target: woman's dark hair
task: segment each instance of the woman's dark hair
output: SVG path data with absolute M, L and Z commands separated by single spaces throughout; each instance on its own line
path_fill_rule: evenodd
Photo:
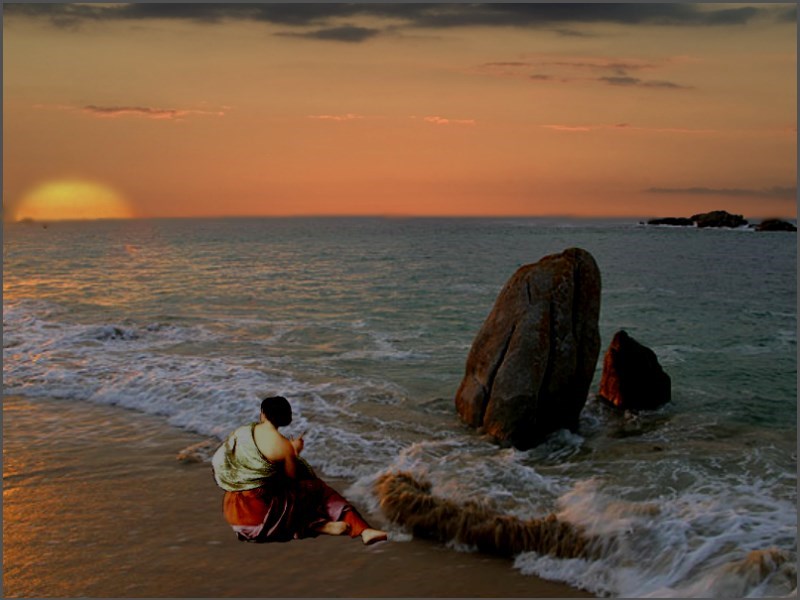
M 288 425 L 292 422 L 292 412 L 291 407 L 287 399 L 281 396 L 266 397 L 261 404 L 261 411 L 267 420 L 271 422 L 276 428 Z

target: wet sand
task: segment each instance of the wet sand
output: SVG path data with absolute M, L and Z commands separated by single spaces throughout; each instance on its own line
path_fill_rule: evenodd
M 161 419 L 119 408 L 64 401 L 3 397 L 3 590 L 6 597 L 549 597 L 591 597 L 580 590 L 519 574 L 506 559 L 454 551 L 426 540 L 391 541 L 368 547 L 347 537 L 322 537 L 279 544 L 239 543 L 221 515 L 222 492 L 215 484 L 208 464 L 179 464 L 175 454 L 202 438 L 167 426 Z M 383 523 L 380 514 L 366 516 L 378 527 Z M 332 480 L 333 487 L 345 491 L 348 482 Z

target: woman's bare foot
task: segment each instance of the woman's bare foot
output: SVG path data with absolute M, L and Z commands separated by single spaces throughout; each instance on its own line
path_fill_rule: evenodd
M 348 532 L 350 528 L 350 524 L 340 521 L 329 521 L 314 529 L 318 533 L 337 536 Z
M 377 542 L 384 541 L 388 539 L 388 535 L 385 531 L 369 528 L 364 530 L 361 534 L 362 540 L 365 545 L 370 545 Z

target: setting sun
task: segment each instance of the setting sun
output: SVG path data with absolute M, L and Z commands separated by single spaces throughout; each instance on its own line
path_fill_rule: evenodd
M 16 220 L 31 219 L 39 221 L 111 219 L 129 218 L 133 216 L 130 206 L 119 194 L 107 186 L 97 183 L 77 180 L 47 181 L 25 195 L 16 210 Z

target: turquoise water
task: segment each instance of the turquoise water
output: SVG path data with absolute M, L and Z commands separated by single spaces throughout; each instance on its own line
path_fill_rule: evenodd
M 238 423 L 256 417 L 259 396 L 280 392 L 292 400 L 297 415 L 292 430 L 309 429 L 306 454 L 327 473 L 352 478 L 351 496 L 373 504 L 369 483 L 386 470 L 407 469 L 432 481 L 435 492 L 457 499 L 481 497 L 521 517 L 553 512 L 610 536 L 636 535 L 639 544 L 624 545 L 591 566 L 524 554 L 516 559 L 517 568 L 612 595 L 715 595 L 739 584 L 730 570 L 751 551 L 775 547 L 796 563 L 796 234 L 640 226 L 636 222 L 544 219 L 328 219 L 324 218 L 118 221 L 4 226 L 4 392 L 116 404 L 163 416 L 173 425 L 220 437 Z M 600 327 L 603 353 L 615 331 L 622 328 L 653 350 L 672 379 L 673 401 L 660 411 L 639 415 L 613 415 L 589 399 L 577 434 L 558 432 L 542 447 L 525 452 L 500 449 L 460 425 L 452 405 L 469 347 L 502 285 L 518 267 L 575 245 L 593 253 L 603 276 Z M 764 577 L 742 584 L 746 593 L 757 595 L 791 592 L 796 576 L 779 565 Z M 636 517 L 638 506 L 657 504 L 658 517 Z M 599 385 L 602 355 L 590 393 Z

